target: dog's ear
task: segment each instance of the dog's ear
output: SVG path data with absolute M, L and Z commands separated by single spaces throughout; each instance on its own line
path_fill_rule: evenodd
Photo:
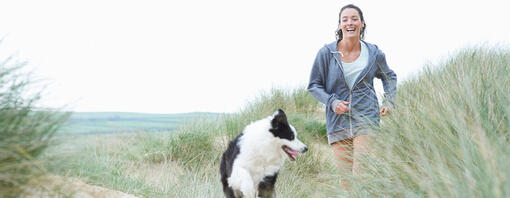
M 273 118 L 272 123 L 273 128 L 277 128 L 280 125 L 288 125 L 287 117 L 284 111 L 280 109 L 279 109 L 273 114 Z
M 284 111 L 280 109 L 278 109 L 273 115 L 273 119 L 271 120 L 271 124 L 272 128 L 269 131 L 276 137 L 278 137 L 284 139 L 293 140 L 294 138 L 294 134 L 291 129 L 288 123 L 287 118 L 287 117 Z

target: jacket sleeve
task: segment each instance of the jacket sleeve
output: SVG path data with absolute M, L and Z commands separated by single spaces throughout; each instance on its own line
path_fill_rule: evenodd
M 328 69 L 328 59 L 327 55 L 329 52 L 325 46 L 317 54 L 314 62 L 312 68 L 308 85 L 307 89 L 310 93 L 313 96 L 322 103 L 326 105 L 326 109 L 330 110 L 334 112 L 334 107 L 332 110 L 332 104 L 335 100 L 337 98 L 335 94 L 328 93 L 325 88 Z
M 397 89 L 397 77 L 393 70 L 391 70 L 387 64 L 385 56 L 385 54 L 381 52 L 380 53 L 377 58 L 377 63 L 378 69 L 376 75 L 376 77 L 382 80 L 382 82 L 384 90 L 384 95 L 385 101 L 384 99 L 383 105 L 392 107 L 396 95 Z

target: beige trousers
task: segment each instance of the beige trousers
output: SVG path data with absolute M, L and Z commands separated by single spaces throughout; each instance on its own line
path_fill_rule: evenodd
M 331 145 L 336 158 L 337 166 L 341 176 L 345 178 L 348 173 L 352 173 L 355 178 L 361 171 L 360 168 L 360 157 L 365 154 L 369 153 L 368 149 L 370 144 L 374 137 L 370 135 L 361 135 L 350 139 L 347 139 L 332 143 Z M 345 189 L 349 189 L 350 187 L 342 177 L 340 183 Z

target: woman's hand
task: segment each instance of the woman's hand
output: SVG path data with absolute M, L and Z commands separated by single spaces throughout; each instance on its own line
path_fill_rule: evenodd
M 385 116 L 390 114 L 390 109 L 387 107 L 383 107 L 381 108 L 379 114 L 380 112 L 380 116 Z
M 341 101 L 337 106 L 335 109 L 335 113 L 338 114 L 342 114 L 349 111 L 348 105 L 351 103 L 346 101 Z

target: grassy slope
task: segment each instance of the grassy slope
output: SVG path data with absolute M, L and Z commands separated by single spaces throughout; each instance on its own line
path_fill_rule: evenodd
M 81 178 L 91 183 L 122 191 L 147 197 L 219 197 L 223 196 L 219 179 L 219 159 L 229 140 L 235 136 L 250 122 L 272 114 L 277 106 L 285 109 L 289 117 L 289 121 L 301 132 L 299 137 L 312 149 L 295 163 L 287 163 L 279 177 L 278 197 L 300 197 L 314 195 L 322 197 L 334 194 L 338 178 L 335 174 L 335 169 L 330 160 L 326 157 L 329 151 L 325 145 L 325 127 L 321 117 L 322 113 L 316 111 L 321 108 L 316 100 L 310 97 L 304 89 L 286 91 L 279 89 L 274 89 L 267 93 L 261 94 L 259 98 L 242 111 L 233 115 L 223 115 L 213 118 L 205 119 L 199 118 L 191 120 L 171 134 L 163 133 L 146 133 L 106 135 L 98 136 L 78 136 L 74 138 L 62 137 L 62 144 L 52 148 L 46 157 L 53 160 L 47 165 L 57 174 Z
M 457 56 L 443 62 L 440 67 L 430 67 L 414 79 L 403 83 L 399 88 L 397 107 L 392 116 L 383 120 L 379 138 L 373 146 L 374 150 L 373 155 L 367 158 L 368 169 L 363 178 L 358 181 L 358 185 L 355 192 L 357 197 L 373 196 L 394 197 L 510 197 L 510 149 L 509 145 L 510 113 L 510 52 L 506 50 L 480 47 L 482 48 L 465 49 L 459 52 Z
M 415 78 L 401 84 L 392 116 L 383 118 L 377 141 L 373 144 L 374 152 L 365 159 L 367 166 L 363 175 L 354 181 L 352 197 L 510 197 L 510 161 L 509 134 L 510 98 L 508 65 L 510 54 L 506 50 L 479 48 L 465 50 L 434 69 L 428 69 Z M 277 187 L 277 197 L 336 197 L 343 193 L 338 186 L 339 177 L 331 159 L 331 150 L 326 146 L 324 118 L 320 105 L 303 88 L 292 90 L 273 89 L 262 94 L 244 109 L 235 114 L 206 119 L 194 119 L 171 134 L 150 133 L 123 134 L 63 139 L 63 143 L 49 151 L 45 157 L 53 160 L 48 165 L 54 173 L 83 179 L 90 183 L 146 197 L 223 197 L 218 173 L 219 159 L 229 140 L 235 136 L 250 122 L 269 115 L 279 108 L 284 109 L 289 116 L 289 122 L 295 126 L 301 139 L 310 146 L 310 151 L 293 163 L 286 163 L 278 178 Z

